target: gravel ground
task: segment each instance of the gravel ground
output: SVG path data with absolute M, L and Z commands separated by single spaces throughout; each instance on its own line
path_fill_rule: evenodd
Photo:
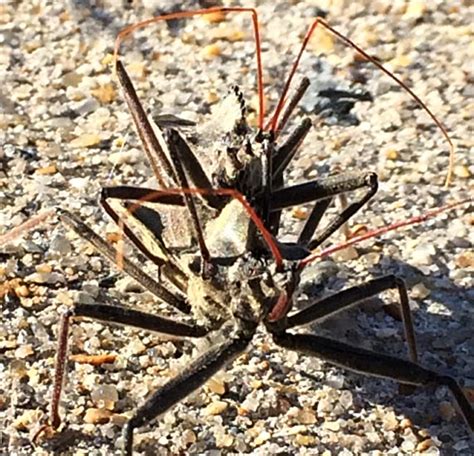
M 394 70 L 430 107 L 443 122 L 458 147 L 452 185 L 447 189 L 443 187 L 448 165 L 448 145 L 429 118 L 384 75 L 359 61 L 339 43 L 319 34 L 301 63 L 301 72 L 311 77 L 313 85 L 302 104 L 304 110 L 321 112 L 313 117 L 315 126 L 287 177 L 294 183 L 339 170 L 374 170 L 382 181 L 377 195 L 353 222 L 373 227 L 420 213 L 472 195 L 474 167 L 472 157 L 473 75 L 472 23 L 474 10 L 470 1 L 407 1 L 323 1 L 259 2 L 268 105 L 273 103 L 305 30 L 315 13 L 326 11 L 328 21 Z M 197 2 L 135 1 L 133 9 L 112 1 L 10 2 L 0 3 L 0 69 L 2 80 L 0 123 L 0 235 L 46 208 L 62 206 L 80 215 L 85 221 L 112 240 L 116 229 L 98 207 L 97 196 L 101 186 L 150 182 L 150 172 L 109 65 L 115 36 L 125 25 L 174 5 L 180 9 L 198 8 Z M 115 354 L 115 362 L 97 367 L 71 362 L 61 416 L 66 416 L 67 430 L 35 448 L 30 441 L 48 407 L 54 357 L 58 315 L 73 302 L 117 302 L 166 311 L 73 234 L 52 219 L 16 241 L 1 246 L 0 267 L 2 318 L 0 325 L 0 454 L 113 454 L 118 452 L 122 423 L 138 403 L 180 369 L 203 346 L 85 321 L 73 326 L 73 353 Z M 409 396 L 400 394 L 394 382 L 367 378 L 337 369 L 313 359 L 278 350 L 264 332 L 259 332 L 248 353 L 177 407 L 136 433 L 136 454 L 414 454 L 473 455 L 474 444 L 446 389 L 419 389 Z M 308 268 L 299 303 L 382 274 L 396 273 L 408 282 L 422 365 L 458 378 L 471 398 L 474 394 L 474 255 L 473 216 L 467 205 L 426 222 L 365 243 Z M 206 146 L 215 136 L 208 112 L 232 83 L 238 82 L 249 101 L 250 121 L 255 122 L 256 101 L 252 35 L 248 18 L 237 15 L 227 22 L 211 25 L 203 19 L 150 28 L 125 46 L 124 58 L 150 114 L 169 113 L 197 121 L 198 151 L 208 157 Z M 396 294 L 387 293 L 310 330 L 396 356 L 406 356 L 401 323 L 391 317 Z M 326 87 L 370 92 L 373 102 L 357 102 L 348 116 L 326 105 L 317 92 Z M 304 217 L 304 210 L 290 212 L 284 222 L 284 233 L 291 237 Z

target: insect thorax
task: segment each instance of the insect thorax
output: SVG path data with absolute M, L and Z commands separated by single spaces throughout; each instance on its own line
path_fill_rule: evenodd
M 199 273 L 192 273 L 189 277 L 187 295 L 195 318 L 204 325 L 214 328 L 218 327 L 232 319 L 242 320 L 244 326 L 250 326 L 258 324 L 268 313 L 280 292 L 274 281 L 269 259 L 257 259 L 248 252 L 233 259 L 231 264 L 225 264 L 213 263 L 213 273 L 208 277 Z
M 249 126 L 247 122 L 247 107 L 242 93 L 237 86 L 233 86 L 219 104 L 213 109 L 210 127 L 220 132 L 220 139 L 215 147 L 215 154 L 216 160 L 212 168 L 212 178 L 215 188 L 232 188 L 245 195 L 248 200 L 252 199 L 262 188 L 263 172 L 263 159 L 266 152 L 262 141 L 257 140 L 261 136 L 259 132 Z

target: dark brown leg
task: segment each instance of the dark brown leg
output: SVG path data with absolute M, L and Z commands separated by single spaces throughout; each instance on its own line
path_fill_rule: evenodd
M 288 120 L 299 102 L 303 96 L 310 85 L 310 81 L 308 77 L 303 77 L 291 97 L 287 104 L 287 106 L 281 117 L 276 130 L 279 135 L 284 129 L 286 125 Z
M 71 318 L 81 317 L 85 317 L 103 321 L 131 326 L 147 330 L 180 337 L 204 337 L 208 332 L 206 328 L 195 325 L 174 321 L 154 314 L 149 314 L 129 308 L 100 304 L 77 304 L 71 309 L 70 309 L 63 314 L 60 320 L 58 335 L 58 347 L 56 357 L 53 390 L 50 413 L 50 425 L 54 428 L 58 428 L 61 422 L 58 411 L 59 403 L 61 395 L 67 361 L 68 349 L 68 335 Z
M 404 281 L 393 275 L 389 275 L 371 280 L 363 284 L 346 289 L 318 301 L 306 308 L 288 317 L 284 328 L 288 329 L 318 321 L 331 317 L 341 311 L 357 305 L 363 300 L 378 294 L 388 289 L 397 288 L 399 293 L 401 311 L 403 319 L 404 328 L 409 350 L 410 358 L 416 364 L 417 358 L 416 342 L 406 286 Z
M 128 456 L 132 456 L 133 446 L 133 433 L 134 429 L 144 425 L 166 411 L 201 386 L 213 375 L 245 350 L 253 335 L 245 334 L 247 335 L 240 334 L 230 338 L 222 344 L 214 347 L 187 366 L 182 372 L 150 396 L 143 405 L 136 410 L 133 416 L 123 428 L 124 454 Z
M 306 246 L 309 244 L 321 220 L 332 201 L 334 198 L 329 198 L 316 202 L 308 218 L 305 223 L 303 228 L 298 238 L 297 243 Z
M 453 395 L 470 429 L 474 431 L 474 411 L 466 397 L 457 383 L 453 378 L 438 374 L 409 361 L 359 348 L 330 339 L 311 335 L 297 335 L 284 333 L 274 334 L 274 339 L 277 344 L 285 348 L 297 351 L 311 356 L 315 356 L 329 363 L 360 373 L 395 380 L 403 384 L 422 386 L 434 385 L 448 387 Z
M 124 93 L 124 97 L 129 107 L 134 122 L 153 172 L 160 186 L 163 187 L 176 186 L 175 177 L 170 163 L 165 153 L 156 136 L 130 79 L 125 69 L 120 60 L 116 61 L 116 70 L 119 81 Z
M 118 60 L 116 68 L 119 81 L 124 93 L 125 99 L 128 105 L 137 130 L 155 176 L 161 187 L 174 187 L 178 184 L 177 179 L 172 166 L 164 150 L 165 145 L 159 141 L 155 134 L 131 81 L 125 69 L 120 60 Z M 194 186 L 198 188 L 212 188 L 211 184 L 199 162 L 183 138 L 178 137 L 176 145 L 179 149 L 183 167 L 185 168 Z M 218 208 L 221 202 L 219 198 L 211 194 L 202 196 L 211 207 Z
M 181 135 L 178 130 L 171 130 L 168 136 L 168 145 L 171 150 L 172 147 L 179 157 L 182 168 L 186 171 L 186 174 L 194 187 L 201 189 L 212 189 L 212 184 L 203 169 L 200 163 L 185 140 Z M 215 195 L 203 193 L 199 196 L 204 199 L 209 206 L 215 209 L 218 209 L 222 207 L 222 199 Z
M 284 171 L 294 157 L 300 146 L 309 132 L 312 126 L 312 122 L 309 118 L 305 118 L 288 137 L 284 143 L 276 149 L 272 158 L 272 177 L 274 181 L 278 179 L 278 177 L 282 175 Z
M 142 202 L 169 204 L 173 205 L 177 202 L 184 206 L 184 199 L 179 195 L 168 193 L 164 190 L 142 189 L 134 187 L 108 187 L 101 190 L 100 203 L 105 211 L 111 218 L 123 231 L 129 240 L 134 244 L 136 248 L 155 264 L 160 267 L 160 272 L 164 273 L 165 277 L 181 292 L 186 293 L 187 279 L 185 274 L 169 252 L 162 239 L 161 226 L 161 217 L 157 211 L 137 203 L 128 210 L 130 217 L 135 229 L 131 229 L 128 224 L 109 203 L 108 199 L 130 200 L 136 197 Z M 175 201 L 171 197 L 181 197 Z M 144 236 L 143 240 L 135 232 Z M 169 199 L 165 196 L 169 196 L 170 203 L 166 202 Z
M 271 185 L 272 189 L 281 189 L 284 185 L 284 171 L 294 157 L 300 146 L 310 129 L 312 124 L 310 119 L 305 119 L 289 136 L 284 143 L 273 152 L 270 157 L 271 165 Z M 277 237 L 279 228 L 281 216 L 281 210 L 277 211 L 272 211 L 267 215 L 268 223 L 268 227 L 271 233 Z M 271 196 L 269 198 L 271 201 Z
M 364 195 L 351 204 L 339 214 L 335 216 L 318 236 L 310 241 L 307 247 L 310 250 L 315 249 L 348 220 L 376 193 L 378 186 L 377 176 L 373 173 L 366 173 L 353 175 L 345 174 L 309 182 L 275 191 L 272 195 L 272 210 L 278 210 L 313 201 L 325 200 L 339 194 L 356 190 L 367 186 L 368 188 Z M 310 230 L 304 228 L 305 238 L 309 238 Z M 312 217 L 307 222 L 307 224 L 316 225 Z M 313 217 L 319 217 L 319 215 L 313 215 Z
M 176 130 L 170 129 L 167 132 L 167 142 L 169 146 L 170 157 L 173 164 L 175 173 L 179 187 L 185 189 L 190 188 L 184 171 L 181 154 L 181 151 L 179 147 L 180 141 L 180 135 Z M 198 216 L 193 194 L 186 193 L 183 195 L 190 215 L 192 224 L 203 261 L 208 264 L 210 263 L 210 254 L 207 248 L 202 227 Z
M 126 258 L 123 258 L 123 269 L 129 276 L 133 278 L 162 301 L 167 303 L 184 313 L 189 314 L 190 308 L 185 297 L 179 294 L 171 293 L 168 288 L 160 284 L 132 262 Z M 59 217 L 63 223 L 71 228 L 80 236 L 89 242 L 105 257 L 116 265 L 116 250 L 112 247 L 77 217 L 65 210 L 58 210 Z

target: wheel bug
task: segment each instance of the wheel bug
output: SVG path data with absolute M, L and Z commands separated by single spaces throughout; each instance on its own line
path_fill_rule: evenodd
M 148 195 L 151 197 L 153 194 L 150 192 Z M 283 304 L 285 300 L 283 299 L 280 301 L 278 302 L 283 302 Z M 146 196 L 141 197 L 146 200 Z M 262 203 L 258 203 L 259 208 L 261 204 Z M 205 195 L 205 193 L 203 190 L 202 194 Z M 184 189 L 182 192 L 186 193 L 186 192 Z M 276 316 L 278 316 L 278 311 L 277 313 L 276 311 L 277 315 Z M 273 315 L 274 316 L 275 318 L 275 315 Z

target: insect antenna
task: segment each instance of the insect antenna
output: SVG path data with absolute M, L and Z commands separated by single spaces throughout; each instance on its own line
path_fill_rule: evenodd
M 278 136 L 278 120 L 285 104 L 289 88 L 300 62 L 303 53 L 306 48 L 313 33 L 320 24 L 348 46 L 352 47 L 358 53 L 393 80 L 406 91 L 417 104 L 426 112 L 441 131 L 449 145 L 449 163 L 445 186 L 448 186 L 452 178 L 454 163 L 455 147 L 446 129 L 443 125 L 423 101 L 402 81 L 395 75 L 351 40 L 328 24 L 323 18 L 317 17 L 310 26 L 303 40 L 301 47 L 293 64 L 274 112 L 271 118 L 265 127 L 265 130 L 269 130 Z
M 473 202 L 473 198 L 470 198 L 448 204 L 428 211 L 423 214 L 389 224 L 383 226 L 358 236 L 356 236 L 345 242 L 328 248 L 319 252 L 315 252 L 299 262 L 299 267 L 302 268 L 318 259 L 326 257 L 336 252 L 368 239 L 379 237 L 388 232 L 396 230 L 400 228 L 425 222 L 426 221 L 437 216 L 442 213 Z
M 49 218 L 55 214 L 54 209 L 50 209 L 46 211 L 29 218 L 26 221 L 7 232 L 0 237 L 0 246 L 4 245 L 13 240 L 17 239 L 22 234 L 30 231 L 34 228 L 42 223 Z

